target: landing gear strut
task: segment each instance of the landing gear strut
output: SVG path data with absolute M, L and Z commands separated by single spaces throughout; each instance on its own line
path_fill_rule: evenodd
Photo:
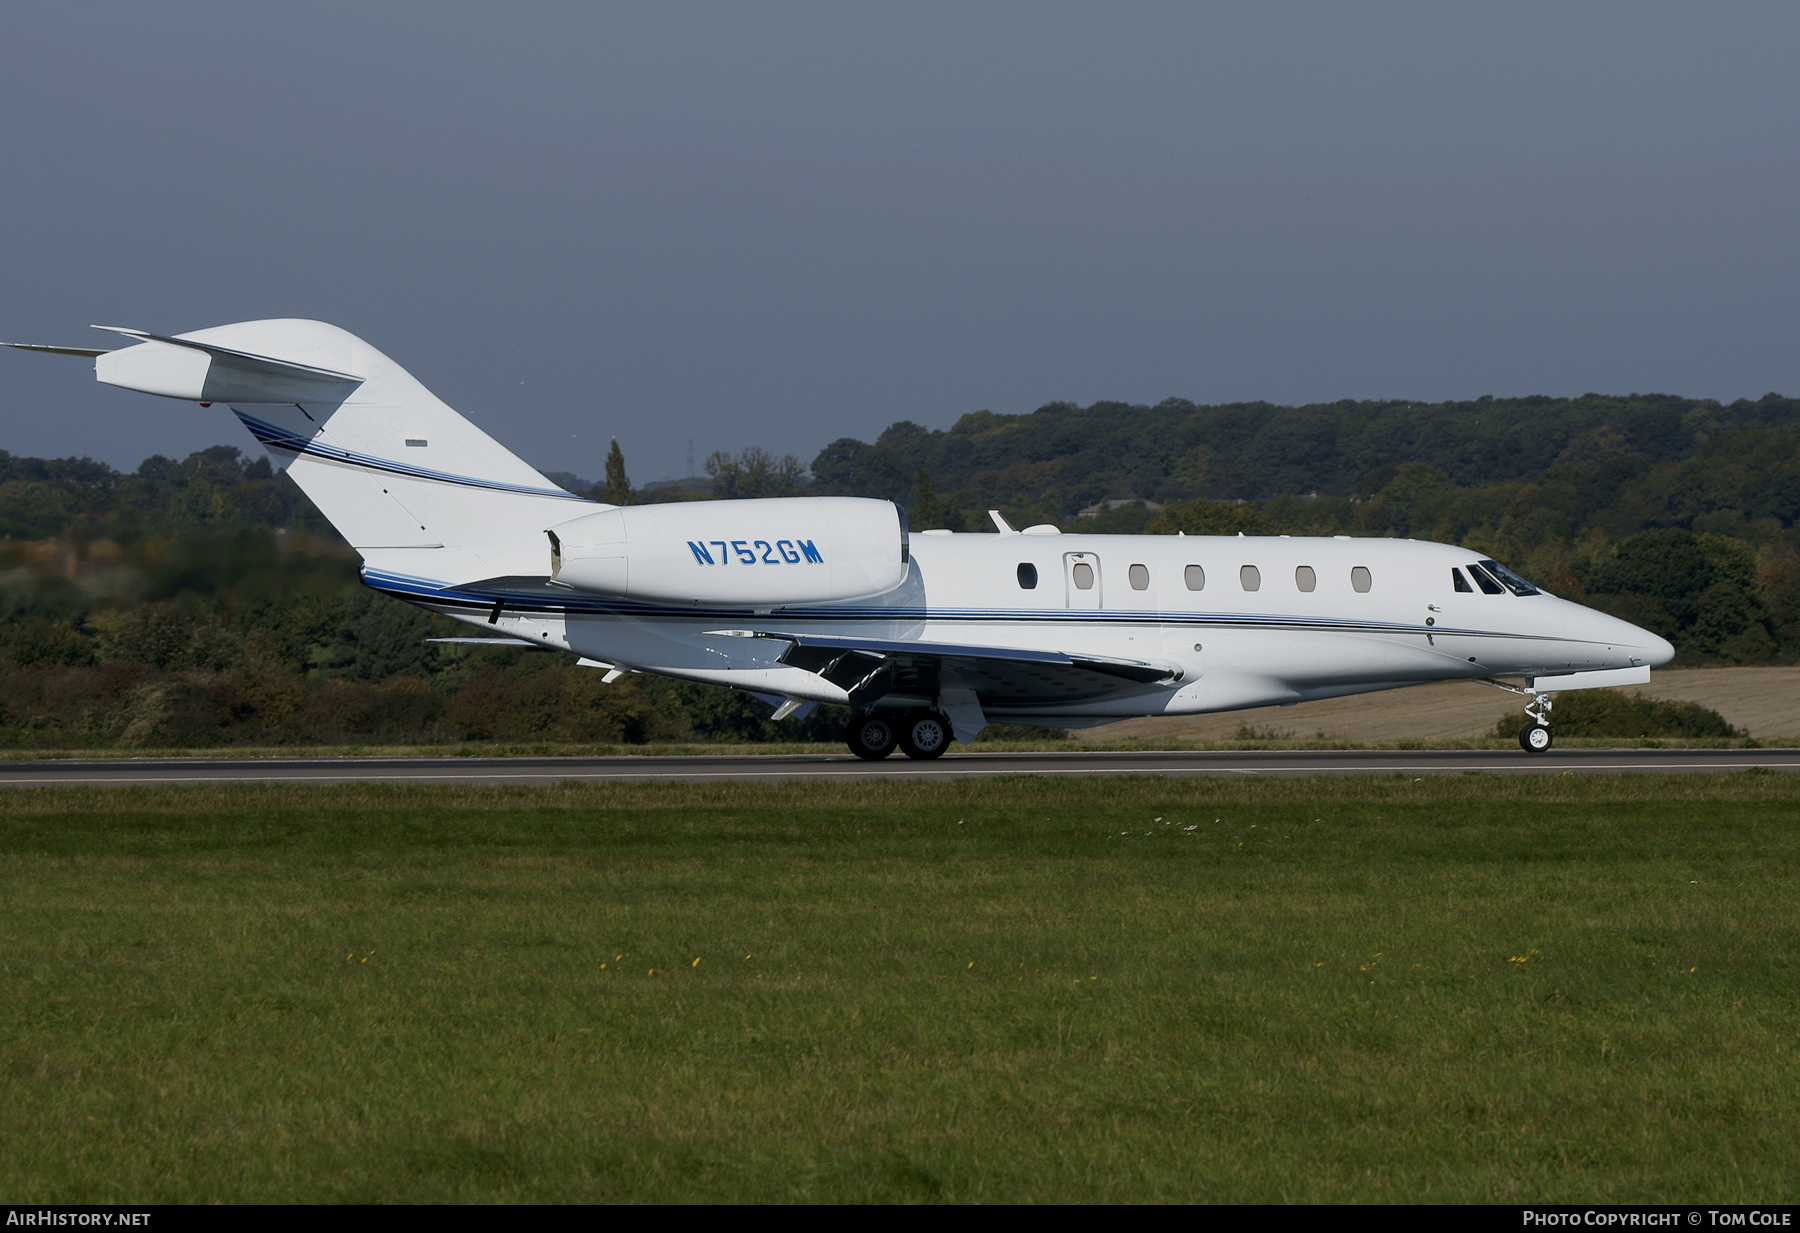
M 1522 728 L 1519 734 L 1520 746 L 1528 753 L 1543 753 L 1549 750 L 1553 742 L 1549 722 L 1553 703 L 1549 694 L 1531 688 L 1518 686 L 1490 678 L 1477 678 L 1480 682 L 1518 694 L 1527 696 L 1531 699 L 1523 709 L 1530 722 Z
M 1553 703 L 1549 696 L 1543 693 L 1534 693 L 1532 701 L 1525 706 L 1524 711 L 1531 721 L 1520 730 L 1519 740 L 1522 748 L 1529 753 L 1543 753 L 1550 749 L 1552 742 L 1552 734 L 1548 722 Z

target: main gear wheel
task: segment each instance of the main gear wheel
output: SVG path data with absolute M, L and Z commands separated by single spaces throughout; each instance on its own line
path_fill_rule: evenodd
M 854 718 L 849 725 L 846 734 L 846 741 L 851 752 L 860 758 L 873 761 L 887 757 L 896 747 L 899 734 L 894 723 L 888 717 L 874 713 L 868 713 Z
M 899 727 L 898 740 L 901 749 L 910 759 L 925 760 L 938 758 L 946 751 L 953 737 L 951 726 L 946 717 L 935 711 L 910 712 L 903 718 Z

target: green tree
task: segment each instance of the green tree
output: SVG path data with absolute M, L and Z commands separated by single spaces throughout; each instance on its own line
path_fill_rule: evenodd
M 1768 599 L 1758 584 L 1754 554 L 1743 542 L 1717 535 L 1697 536 L 1683 529 L 1661 529 L 1643 533 L 1621 543 L 1611 556 L 1590 567 L 1583 582 L 1594 604 L 1668 638 L 1681 653 L 1740 662 L 1766 661 L 1777 652 Z
M 630 504 L 632 497 L 632 486 L 627 475 L 622 452 L 615 438 L 611 443 L 605 465 L 605 479 L 601 493 L 601 500 L 611 505 L 622 506 Z
M 1171 476 L 1171 487 L 1178 493 L 1201 493 L 1210 483 L 1213 451 L 1203 444 L 1195 447 L 1180 458 Z
M 1195 499 L 1191 501 L 1170 503 L 1144 526 L 1145 534 L 1235 535 L 1266 535 L 1279 533 L 1281 528 L 1266 517 L 1254 503 L 1236 504 Z
M 327 676 L 376 683 L 398 675 L 429 675 L 440 661 L 439 645 L 427 641 L 438 632 L 432 615 L 406 603 L 366 590 L 356 595 L 346 606 L 348 610 L 331 652 Z
M 1590 597 L 1617 597 L 1621 602 L 1603 603 L 1609 611 L 1642 625 L 1674 642 L 1681 642 L 1683 633 L 1694 625 L 1699 613 L 1699 597 L 1713 582 L 1713 566 L 1698 539 L 1690 532 L 1679 529 L 1662 529 L 1641 534 L 1619 544 L 1613 553 L 1587 570 L 1582 582 Z
M 705 461 L 704 468 L 712 480 L 712 496 L 716 499 L 739 499 L 798 496 L 804 491 L 806 467 L 790 453 L 778 459 L 761 447 L 751 445 L 735 456 L 722 451 L 715 452 Z
M 915 506 L 910 518 L 911 529 L 917 531 L 944 528 L 944 519 L 941 506 L 933 491 L 928 470 L 922 467 L 918 469 L 915 493 Z
M 1448 498 L 1452 491 L 1450 476 L 1430 463 L 1410 462 L 1396 466 L 1373 495 L 1365 516 L 1372 530 L 1401 537 L 1413 536 L 1429 522 L 1431 513 Z M 1381 476 L 1365 476 L 1365 483 Z
M 1767 662 L 1777 651 L 1767 597 L 1757 584 L 1754 552 L 1746 544 L 1728 537 L 1708 534 L 1700 537 L 1700 545 L 1713 569 L 1711 583 L 1699 597 L 1697 615 L 1690 638 L 1690 650 L 1735 662 Z

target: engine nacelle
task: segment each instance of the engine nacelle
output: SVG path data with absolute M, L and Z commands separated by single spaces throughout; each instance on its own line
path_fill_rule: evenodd
M 907 577 L 909 553 L 904 513 L 891 502 L 857 498 L 777 498 L 631 506 L 590 514 L 548 529 L 552 577 L 577 589 L 644 601 L 701 605 L 769 607 L 868 598 L 890 591 Z

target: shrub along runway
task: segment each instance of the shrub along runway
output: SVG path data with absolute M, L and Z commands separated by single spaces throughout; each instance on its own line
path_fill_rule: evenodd
M 1172 778 L 1336 775 L 1515 774 L 1728 773 L 1758 768 L 1788 772 L 1800 771 L 1800 749 L 1571 749 L 1536 756 L 1510 750 L 1138 751 L 950 754 L 937 761 L 917 762 L 897 756 L 872 764 L 847 755 L 700 755 L 673 757 L 147 758 L 0 762 L 0 786 L 147 786 L 184 783 L 314 783 L 520 785 L 561 782 L 629 782 L 943 780 L 1025 775 L 1062 777 L 1155 775 Z
M 1711 775 L 1047 778 L 486 786 L 319 785 L 32 788 L 0 793 L 0 1075 L 0 1191 L 21 1202 L 542 1201 L 1183 1201 L 1794 1202 L 1800 958 L 1800 777 L 1764 772 Z

